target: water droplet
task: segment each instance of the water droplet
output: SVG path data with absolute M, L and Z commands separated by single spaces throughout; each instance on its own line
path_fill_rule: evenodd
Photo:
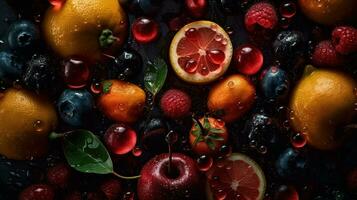
M 140 43 L 148 43 L 153 41 L 157 39 L 159 35 L 159 26 L 157 22 L 152 19 L 150 19 L 145 17 L 142 17 L 138 18 L 133 22 L 132 29 L 133 36 L 136 41 Z
M 285 2 L 280 5 L 280 12 L 282 16 L 286 18 L 290 18 L 294 16 L 295 16 L 296 12 L 296 6 L 294 2 Z
M 249 142 L 249 146 L 252 148 L 256 148 L 257 146 L 257 141 L 256 140 L 252 140 Z
M 291 141 L 292 145 L 296 148 L 301 148 L 305 146 L 307 142 L 306 137 L 304 133 L 294 133 L 291 137 Z
M 36 120 L 33 124 L 33 126 L 36 132 L 40 132 L 43 131 L 43 122 L 40 120 Z
M 136 147 L 132 150 L 132 154 L 137 157 L 141 156 L 142 153 L 142 149 L 140 147 Z
M 215 64 L 221 64 L 225 59 L 225 55 L 223 51 L 216 49 L 212 49 L 214 50 L 211 50 L 207 52 L 206 52 L 210 61 Z
M 95 94 L 100 94 L 101 92 L 101 83 L 97 82 L 95 82 L 91 84 L 91 91 Z
M 229 81 L 227 84 L 227 86 L 231 89 L 233 89 L 235 85 L 233 81 Z
M 222 40 L 223 38 L 224 37 L 220 34 L 216 34 L 214 37 L 214 39 L 218 42 Z
M 260 152 L 258 153 L 265 154 L 266 154 L 268 149 L 267 148 L 267 147 L 263 145 L 261 146 L 260 146 L 258 150 Z
M 221 156 L 225 156 L 228 157 L 232 152 L 232 148 L 230 146 L 226 145 L 222 145 L 219 150 L 219 152 Z
M 200 156 L 197 160 L 197 165 L 200 171 L 207 171 L 212 167 L 213 161 L 212 157 L 204 155 Z
M 193 28 L 188 29 L 185 33 L 185 36 L 191 40 L 196 40 L 198 36 L 198 34 L 197 29 Z
M 225 160 L 223 156 L 219 156 L 216 160 L 215 162 L 217 167 L 220 168 L 224 167 L 225 165 L 225 161 L 224 163 Z
M 134 200 L 135 195 L 134 192 L 129 191 L 127 192 L 123 195 L 123 200 Z
M 224 190 L 220 189 L 216 192 L 215 193 L 216 200 L 225 200 L 227 195 L 227 194 Z
M 193 59 L 191 59 L 187 61 L 185 67 L 185 71 L 189 73 L 193 73 L 196 72 L 198 65 L 198 63 Z

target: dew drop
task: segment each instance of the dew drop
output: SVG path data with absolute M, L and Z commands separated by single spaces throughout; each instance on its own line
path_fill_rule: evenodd
M 223 51 L 216 49 L 212 49 L 214 50 L 209 50 L 207 53 L 209 59 L 212 63 L 217 64 L 221 64 L 225 59 L 225 55 Z
M 229 81 L 227 84 L 228 88 L 233 89 L 235 85 L 233 81 Z
M 225 200 L 227 196 L 227 194 L 224 190 L 220 189 L 216 192 L 215 193 L 216 200 Z
M 189 73 L 193 73 L 196 72 L 198 65 L 198 63 L 193 59 L 191 59 L 187 61 L 185 67 L 185 71 Z
M 97 82 L 91 84 L 91 89 L 92 93 L 96 94 L 100 94 L 101 92 L 101 83 Z
M 43 122 L 40 120 L 36 120 L 33 124 L 33 126 L 36 132 L 40 132 L 43 131 Z
M 197 160 L 197 165 L 199 170 L 202 171 L 207 171 L 212 167 L 213 161 L 212 157 L 205 155 L 200 156 Z
M 142 155 L 142 149 L 139 147 L 135 147 L 134 149 L 133 147 L 132 154 L 137 157 L 138 157 Z
M 291 141 L 292 145 L 296 148 L 301 148 L 305 146 L 307 142 L 306 137 L 304 133 L 294 133 L 291 137 Z

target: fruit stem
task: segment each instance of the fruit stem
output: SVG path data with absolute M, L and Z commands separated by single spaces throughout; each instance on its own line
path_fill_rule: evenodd
M 119 41 L 120 41 L 120 39 L 114 36 L 112 31 L 109 29 L 104 29 L 101 33 L 99 37 L 99 42 L 101 47 L 103 48 L 107 48 L 111 46 L 114 42 Z
M 169 157 L 168 172 L 168 174 L 171 174 L 172 170 L 171 172 L 172 166 L 172 146 L 173 142 L 171 137 L 174 132 L 172 130 L 167 134 L 166 139 L 167 144 L 168 142 Z
M 51 132 L 48 137 L 49 137 L 50 140 L 54 140 L 60 138 L 62 138 L 66 135 L 54 132 Z
M 128 180 L 137 179 L 141 177 L 140 175 L 134 176 L 124 176 L 117 173 L 113 171 L 112 174 L 119 178 Z
M 202 136 L 204 136 L 208 135 L 208 130 L 205 129 L 202 124 L 199 120 L 200 119 L 197 119 L 194 115 L 193 117 L 197 122 L 197 123 L 199 126 L 202 132 Z

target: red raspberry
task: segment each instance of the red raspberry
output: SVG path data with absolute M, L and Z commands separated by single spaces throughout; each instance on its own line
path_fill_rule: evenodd
M 340 66 L 342 65 L 344 61 L 344 57 L 342 55 L 338 54 L 336 50 L 334 48 L 331 41 L 327 40 L 320 42 L 315 48 L 312 56 L 312 60 L 313 64 L 317 66 L 334 67 Z
M 335 47 L 335 48 L 338 53 L 346 55 L 352 53 L 357 52 L 357 29 L 349 26 L 341 26 L 335 28 L 332 33 L 332 42 Z
M 69 166 L 65 164 L 58 164 L 53 167 L 48 169 L 47 174 L 47 179 L 49 183 L 55 186 L 57 186 L 61 188 L 65 188 L 67 185 L 69 181 L 70 175 L 71 174 Z
M 55 197 L 54 190 L 49 185 L 41 184 L 35 184 L 26 188 L 21 192 L 19 196 L 19 200 L 53 200 Z
M 106 196 L 108 200 L 113 200 L 118 199 L 119 195 L 122 193 L 122 187 L 120 181 L 119 181 L 115 179 L 109 179 L 101 184 L 100 189 L 105 195 Z
M 246 29 L 250 32 L 253 32 L 257 30 L 257 28 L 270 29 L 270 30 L 275 28 L 278 22 L 278 18 L 275 9 L 272 4 L 262 2 L 261 3 L 257 3 L 250 7 L 247 12 L 245 16 L 245 25 Z
M 175 119 L 183 117 L 188 115 L 190 111 L 191 105 L 191 99 L 185 92 L 175 89 L 171 89 L 167 91 L 166 91 L 162 97 L 160 102 L 161 108 L 165 115 L 171 118 Z

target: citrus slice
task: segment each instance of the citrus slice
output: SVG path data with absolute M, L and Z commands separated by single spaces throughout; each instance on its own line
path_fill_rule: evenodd
M 228 35 L 221 26 L 211 21 L 196 21 L 186 25 L 177 32 L 172 41 L 170 47 L 170 61 L 173 68 L 177 75 L 183 80 L 191 83 L 202 84 L 210 82 L 218 78 L 223 75 L 229 66 L 231 61 L 233 49 L 232 48 L 232 44 Z
M 221 161 L 210 169 L 207 173 L 207 195 L 209 200 L 218 199 L 241 200 L 262 200 L 264 196 L 266 186 L 266 182 L 264 174 L 258 164 L 248 157 L 242 154 L 234 153 L 227 158 L 221 163 Z

